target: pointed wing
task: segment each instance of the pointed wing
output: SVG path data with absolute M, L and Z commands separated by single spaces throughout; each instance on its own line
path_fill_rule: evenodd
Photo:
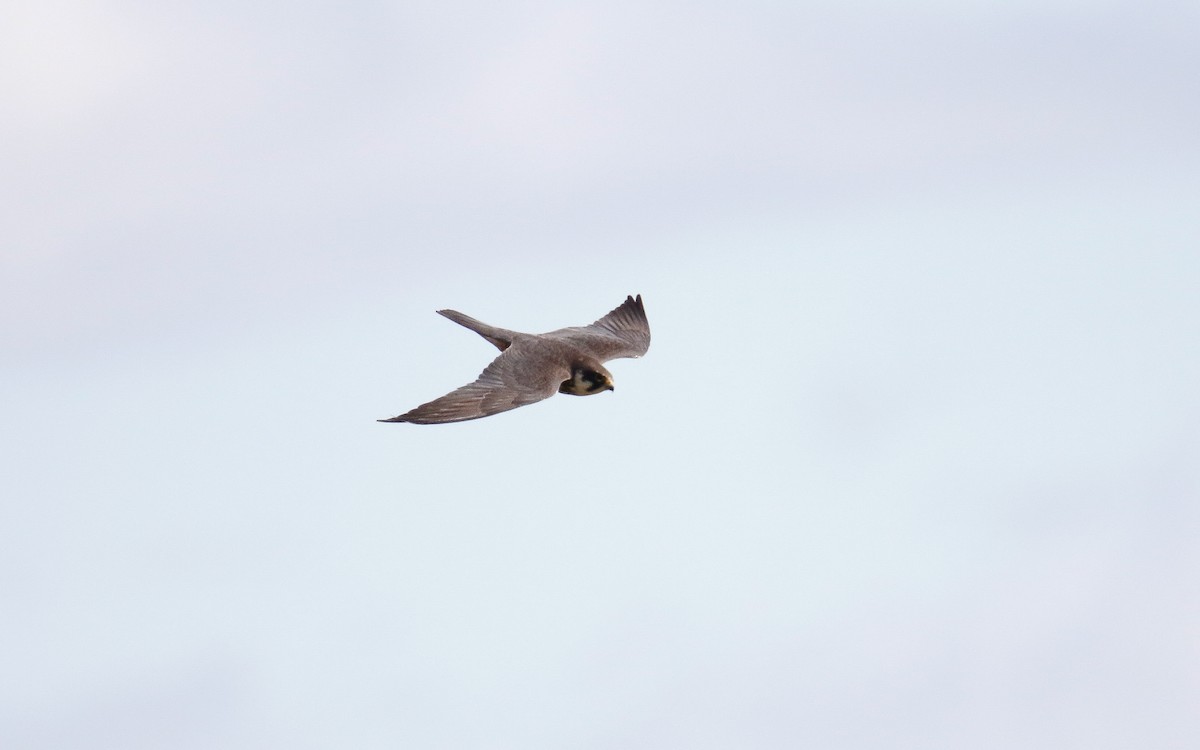
M 395 417 L 377 421 L 386 422 L 407 422 L 419 424 L 432 424 L 465 421 L 485 417 L 545 399 L 556 393 L 561 382 L 571 377 L 569 369 L 530 355 L 520 347 L 514 345 L 509 347 L 486 368 L 475 381 L 448 394 Z
M 648 351 L 651 335 L 641 296 L 628 296 L 625 302 L 591 325 L 561 329 L 544 335 L 567 340 L 588 350 L 601 361 L 619 358 L 640 357 Z

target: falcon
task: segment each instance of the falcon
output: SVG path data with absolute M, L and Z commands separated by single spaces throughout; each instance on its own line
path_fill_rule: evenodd
M 528 334 L 492 326 L 453 310 L 438 310 L 439 314 L 477 333 L 500 350 L 501 354 L 487 366 L 475 381 L 398 416 L 377 421 L 434 424 L 478 419 L 547 399 L 556 392 L 580 396 L 615 390 L 612 375 L 602 364 L 612 359 L 640 357 L 648 351 L 651 336 L 642 298 L 628 296 L 624 303 L 590 325 L 564 328 L 541 334 Z

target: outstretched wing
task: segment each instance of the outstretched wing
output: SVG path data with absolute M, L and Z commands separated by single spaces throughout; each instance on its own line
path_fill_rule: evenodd
M 492 362 L 475 381 L 441 397 L 393 418 L 377 420 L 383 422 L 407 422 L 419 424 L 432 424 L 465 421 L 488 416 L 546 399 L 557 392 L 560 383 L 570 377 L 569 369 L 529 355 L 517 346 L 511 346 Z
M 648 351 L 651 337 L 649 325 L 640 294 L 636 298 L 629 296 L 626 301 L 591 325 L 561 329 L 544 335 L 556 338 L 565 339 L 588 350 L 601 361 L 619 358 L 640 357 Z

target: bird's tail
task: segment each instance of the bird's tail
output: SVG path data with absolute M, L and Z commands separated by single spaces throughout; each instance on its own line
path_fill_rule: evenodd
M 494 327 L 456 311 L 447 309 L 436 311 L 441 315 L 477 333 L 495 346 L 501 351 L 505 351 L 511 344 L 513 339 L 513 332 L 506 329 Z

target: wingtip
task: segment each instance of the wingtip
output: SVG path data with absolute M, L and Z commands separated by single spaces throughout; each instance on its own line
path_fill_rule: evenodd
M 384 419 L 379 419 L 375 421 L 383 423 L 394 423 L 405 422 L 409 421 L 400 416 Z

